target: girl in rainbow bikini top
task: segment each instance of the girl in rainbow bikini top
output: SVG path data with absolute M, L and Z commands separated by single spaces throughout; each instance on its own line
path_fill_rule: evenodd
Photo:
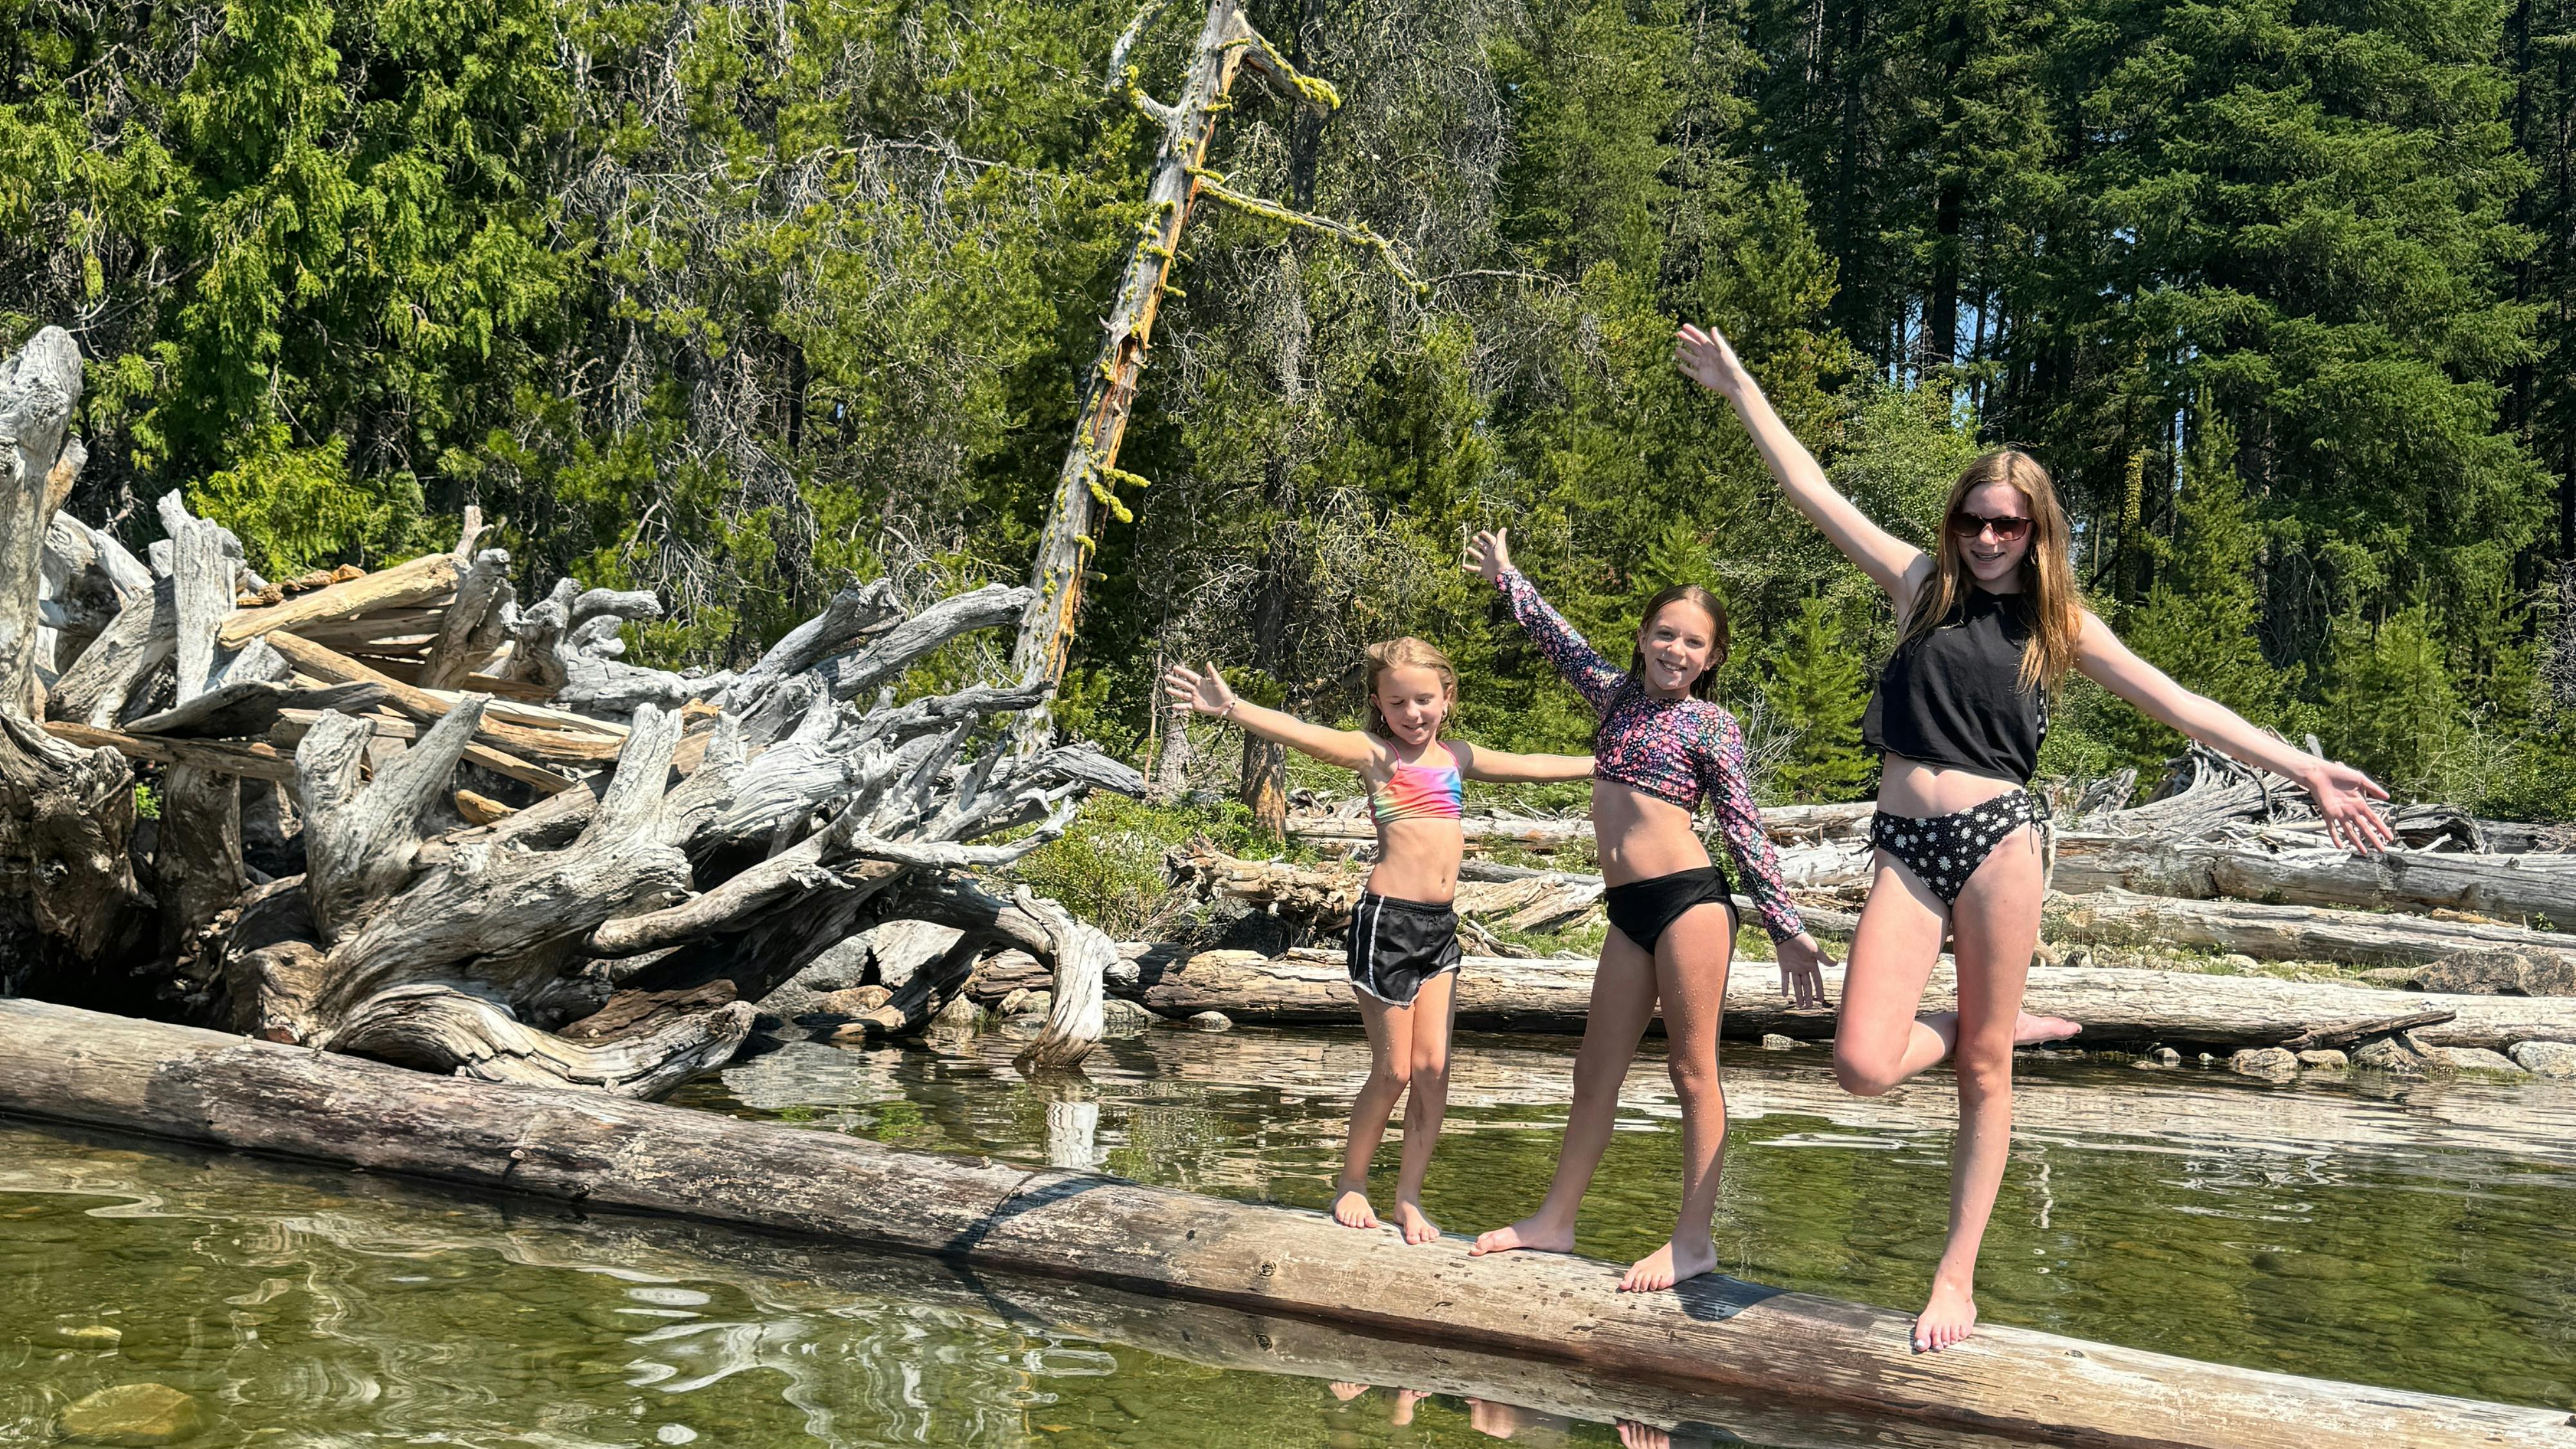
M 1397 1225 L 1406 1243 L 1430 1242 L 1440 1231 L 1423 1212 L 1418 1197 L 1445 1110 L 1455 980 L 1461 961 L 1453 903 L 1462 851 L 1463 781 L 1581 780 L 1593 769 L 1590 756 L 1518 756 L 1441 739 L 1441 727 L 1456 704 L 1457 674 L 1443 653 L 1421 640 L 1404 637 L 1368 649 L 1369 726 L 1365 731 L 1328 729 L 1239 699 L 1211 666 L 1203 673 L 1176 666 L 1165 677 L 1168 696 L 1197 711 L 1231 720 L 1249 732 L 1360 773 L 1380 835 L 1377 857 L 1349 929 L 1349 976 L 1372 1049 L 1372 1069 L 1357 1095 L 1333 1210 L 1336 1220 L 1355 1229 L 1380 1226 L 1367 1196 L 1367 1175 L 1390 1113 L 1409 1094 L 1397 1195 Z

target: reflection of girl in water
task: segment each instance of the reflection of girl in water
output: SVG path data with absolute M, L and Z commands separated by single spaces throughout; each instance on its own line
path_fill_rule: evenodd
M 1441 740 L 1442 725 L 1456 704 L 1457 676 L 1445 654 L 1420 639 L 1404 638 L 1370 646 L 1367 652 L 1370 724 L 1366 731 L 1334 730 L 1241 700 L 1210 665 L 1204 674 L 1176 665 L 1165 678 L 1172 700 L 1361 775 L 1380 836 L 1376 861 L 1348 931 L 1350 979 L 1372 1051 L 1372 1066 L 1355 1102 L 1332 1212 L 1345 1227 L 1378 1227 L 1368 1196 L 1367 1177 L 1391 1110 L 1409 1093 L 1396 1201 L 1398 1226 L 1407 1244 L 1428 1243 L 1440 1234 L 1420 1206 L 1420 1191 L 1444 1115 L 1455 982 L 1461 959 L 1453 903 L 1462 853 L 1462 781 L 1571 781 L 1590 772 L 1589 757 L 1514 755 Z

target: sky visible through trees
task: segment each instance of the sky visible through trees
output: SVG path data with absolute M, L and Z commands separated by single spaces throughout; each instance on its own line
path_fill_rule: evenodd
M 2576 0 L 1892 0 L 1256 0 L 1253 21 L 1345 103 L 1326 117 L 1244 80 L 1209 161 L 1231 188 L 1370 226 L 1427 291 L 1367 251 L 1225 207 L 1191 220 L 1122 462 L 1128 522 L 1106 524 L 1060 719 L 1118 749 L 1142 744 L 1157 658 L 1215 656 L 1257 697 L 1355 719 L 1361 644 L 1408 631 L 1449 646 L 1466 676 L 1463 729 L 1504 747 L 1580 748 L 1590 721 L 1452 562 L 1467 530 L 1504 523 L 1532 577 L 1613 654 L 1644 596 L 1685 578 L 1710 585 L 1737 615 L 1723 696 L 1773 729 L 1777 799 L 1865 795 L 1856 719 L 1892 625 L 1874 592 L 1777 499 L 1732 417 L 1671 374 L 1667 339 L 1683 318 L 1725 327 L 1795 427 L 1870 512 L 1921 539 L 1958 465 L 1998 441 L 2028 446 L 2060 479 L 2093 603 L 2183 682 L 2373 770 L 2402 792 L 2524 817 L 2576 815 L 2576 662 L 2559 646 L 2561 584 L 2576 538 Z M 853 576 L 889 575 L 914 595 L 1025 573 L 1108 297 L 1138 224 L 1155 131 L 1105 72 L 1127 0 L 683 4 L 566 0 L 237 0 L 229 6 L 17 4 L 0 107 L 1 310 L 13 343 L 46 322 L 71 327 L 89 360 L 89 469 L 70 507 L 142 543 L 168 488 L 241 533 L 267 573 L 406 556 L 478 503 L 527 569 L 662 590 L 675 614 L 637 642 L 660 657 L 722 662 L 757 648 Z M 2043 767 L 2090 774 L 2163 758 L 2176 739 L 2078 688 Z M 1201 8 L 1171 0 L 1130 56 L 1146 89 L 1172 92 Z

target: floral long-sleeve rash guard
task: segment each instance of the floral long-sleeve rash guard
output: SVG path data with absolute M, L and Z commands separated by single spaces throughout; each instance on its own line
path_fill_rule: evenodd
M 1714 703 L 1693 698 L 1659 699 L 1593 648 L 1539 594 L 1518 570 L 1506 570 L 1497 582 L 1516 619 L 1544 655 L 1603 719 L 1594 746 L 1595 778 L 1627 785 L 1693 810 L 1706 798 L 1767 934 L 1778 942 L 1805 930 L 1750 794 L 1746 750 L 1734 715 Z

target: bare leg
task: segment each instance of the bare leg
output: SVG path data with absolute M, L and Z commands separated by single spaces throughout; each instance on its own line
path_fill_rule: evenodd
M 1657 943 L 1656 966 L 1668 1045 L 1668 1070 L 1683 1112 L 1683 1197 L 1674 1232 L 1665 1245 L 1632 1265 L 1620 1284 L 1622 1291 L 1660 1291 L 1717 1266 L 1710 1228 L 1719 1190 L 1727 1118 L 1717 1053 L 1735 919 L 1729 907 L 1704 903 L 1678 918 Z
M 1391 1112 L 1407 1088 L 1410 1069 L 1409 1052 L 1400 1048 L 1410 1039 L 1410 1010 L 1389 1005 L 1363 992 L 1354 992 L 1371 1048 L 1372 1066 L 1357 1094 L 1347 1135 L 1345 1156 L 1332 1211 L 1336 1220 L 1349 1228 L 1374 1228 L 1380 1225 L 1367 1198 L 1368 1174 Z
M 1840 1007 L 1835 1045 L 1835 1070 L 1843 1088 L 1858 1095 L 1876 1096 L 1948 1055 L 1954 1031 L 1947 1013 L 1923 1021 L 1916 1018 L 1925 986 L 1938 958 L 1946 926 L 1946 913 L 1934 892 L 1883 852 L 1877 852 L 1873 880 L 1853 940 Z
M 1436 1241 L 1441 1232 L 1420 1207 L 1420 1193 L 1445 1113 L 1457 973 L 1452 970 L 1423 982 L 1408 1012 L 1412 1029 L 1410 1043 L 1398 1045 L 1409 1052 L 1410 1090 L 1406 1105 L 1396 1215 L 1398 1227 L 1408 1245 Z
M 1606 940 L 1589 1003 L 1586 1030 L 1575 1062 L 1573 1098 L 1559 1160 L 1545 1199 L 1536 1213 L 1508 1227 L 1481 1234 L 1470 1255 L 1526 1248 L 1563 1253 L 1572 1251 L 1576 1215 L 1588 1183 L 1608 1145 L 1616 1119 L 1618 1093 L 1656 1003 L 1655 967 L 1647 953 L 1614 928 Z
M 1914 1337 L 1919 1351 L 1939 1351 L 1970 1336 L 1976 1319 L 1973 1291 L 1976 1262 L 2007 1163 L 2012 1123 L 2012 1060 L 2019 1010 L 2037 940 L 2043 886 L 2035 831 L 2025 831 L 2002 844 L 1970 880 L 1956 904 L 1954 945 L 1959 979 L 1955 1071 L 1961 1118 L 1955 1144 L 1949 1235 L 1926 1306 L 1918 1316 Z

